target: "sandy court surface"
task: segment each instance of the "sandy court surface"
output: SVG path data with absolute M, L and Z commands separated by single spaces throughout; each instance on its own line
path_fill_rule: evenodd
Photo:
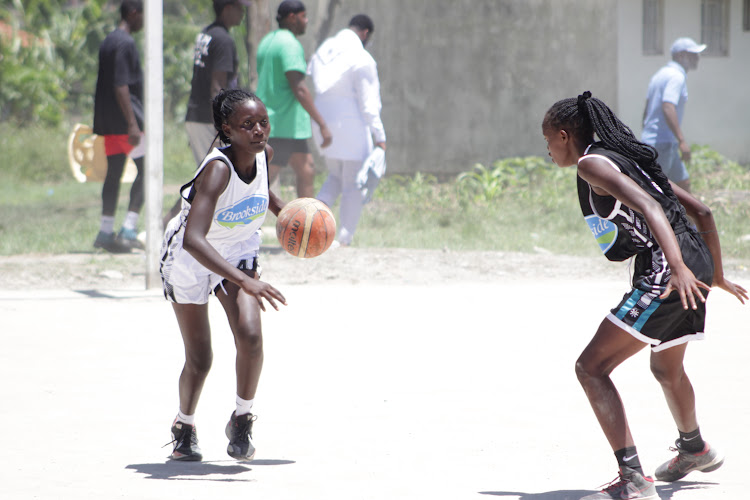
M 177 381 L 183 360 L 182 342 L 171 309 L 157 290 L 144 290 L 140 256 L 85 255 L 49 258 L 47 278 L 23 270 L 20 259 L 3 257 L 0 308 L 4 345 L 0 353 L 0 419 L 4 448 L 0 464 L 3 478 L 2 499 L 194 498 L 317 499 L 491 499 L 556 500 L 580 498 L 616 476 L 615 461 L 573 373 L 573 364 L 608 309 L 617 303 L 627 286 L 627 268 L 592 259 L 488 253 L 341 250 L 308 262 L 266 251 L 263 276 L 286 294 L 289 306 L 263 314 L 266 359 L 255 411 L 259 417 L 254 429 L 258 460 L 247 463 L 233 461 L 225 452 L 224 425 L 234 407 L 234 346 L 220 305 L 212 298 L 214 361 L 197 413 L 197 426 L 204 463 L 168 463 L 169 428 L 177 409 Z M 698 397 L 698 410 L 704 436 L 728 455 L 726 466 L 711 474 L 693 473 L 677 484 L 656 483 L 661 500 L 744 499 L 749 463 L 742 436 L 750 417 L 746 363 L 750 309 L 720 290 L 710 297 L 707 340 L 691 346 L 686 364 Z M 644 466 L 649 473 L 668 457 L 676 432 L 660 390 L 648 371 L 648 354 L 644 351 L 617 369 L 613 377 L 623 396 Z M 36 288 L 16 287 L 16 278 L 33 282 Z

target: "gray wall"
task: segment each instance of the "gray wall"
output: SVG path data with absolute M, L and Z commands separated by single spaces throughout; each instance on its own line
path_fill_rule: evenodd
M 589 90 L 615 108 L 617 102 L 616 25 L 616 1 L 610 0 L 306 0 L 310 23 L 307 33 L 301 37 L 308 59 L 321 39 L 344 28 L 353 15 L 362 12 L 373 18 L 376 27 L 371 52 L 378 63 L 383 103 L 383 119 L 388 137 L 388 170 L 390 174 L 424 172 L 440 175 L 454 174 L 471 169 L 477 161 L 486 165 L 499 158 L 522 155 L 546 155 L 540 124 L 544 113 L 556 100 Z M 279 2 L 270 2 L 273 13 Z

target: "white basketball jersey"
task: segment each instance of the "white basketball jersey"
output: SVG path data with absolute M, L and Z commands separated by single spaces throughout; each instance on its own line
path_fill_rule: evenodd
M 268 182 L 268 176 L 265 152 L 257 153 L 256 158 L 256 176 L 250 183 L 245 183 L 237 174 L 234 166 L 227 156 L 220 149 L 215 148 L 202 162 L 191 182 L 182 187 L 183 205 L 182 214 L 185 221 L 190 208 L 189 195 L 196 178 L 207 164 L 217 159 L 226 163 L 230 168 L 230 179 L 227 186 L 217 201 L 216 208 L 212 218 L 212 222 L 206 237 L 209 242 L 215 247 L 225 247 L 252 238 L 261 227 L 267 214 L 269 201 Z

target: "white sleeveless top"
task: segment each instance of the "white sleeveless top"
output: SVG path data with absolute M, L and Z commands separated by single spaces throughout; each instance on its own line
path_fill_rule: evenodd
M 195 180 L 208 163 L 218 159 L 230 166 L 230 178 L 227 186 L 219 197 L 206 238 L 210 244 L 219 250 L 223 247 L 231 246 L 240 242 L 245 242 L 255 237 L 259 247 L 260 239 L 257 234 L 264 221 L 268 210 L 269 198 L 269 185 L 265 151 L 256 155 L 256 176 L 250 183 L 245 183 L 238 175 L 230 159 L 219 148 L 214 148 L 201 164 L 192 180 L 181 188 L 180 193 L 183 198 L 182 211 L 180 215 L 182 232 L 184 228 L 190 208 L 191 192 Z

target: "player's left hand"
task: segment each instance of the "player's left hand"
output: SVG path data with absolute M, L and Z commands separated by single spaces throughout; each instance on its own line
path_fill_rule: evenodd
M 711 290 L 710 286 L 697 279 L 691 271 L 684 265 L 678 269 L 673 268 L 671 277 L 668 283 L 665 292 L 658 298 L 665 299 L 673 292 L 677 292 L 679 296 L 684 309 L 687 310 L 690 308 L 697 309 L 696 295 L 701 302 L 705 303 L 706 298 L 700 289 Z
M 727 280 L 722 277 L 722 279 L 714 281 L 714 285 L 722 289 L 735 296 L 743 305 L 745 302 L 745 300 L 750 300 L 748 296 L 747 290 L 743 287 Z

